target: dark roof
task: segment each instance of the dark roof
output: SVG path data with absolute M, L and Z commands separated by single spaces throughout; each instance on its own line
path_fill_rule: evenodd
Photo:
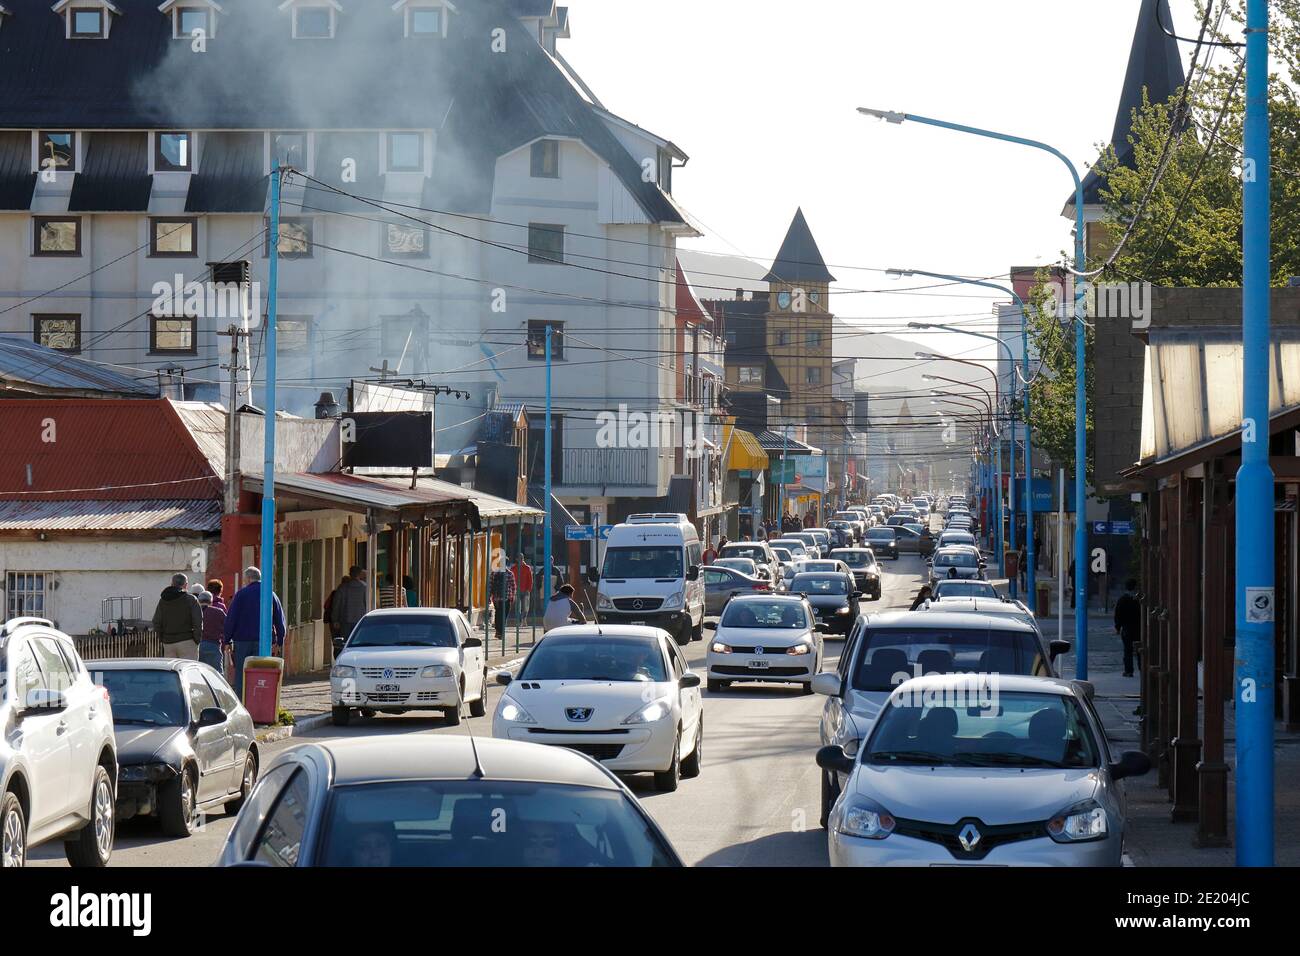
M 0 210 L 29 210 L 37 178 L 36 174 L 31 172 L 31 134 L 25 131 L 2 131 L 0 135 Z
M 0 128 L 264 130 L 436 129 L 439 155 L 424 205 L 454 211 L 486 211 L 496 158 L 547 134 L 578 138 L 610 166 L 652 221 L 681 223 L 685 220 L 656 183 L 642 181 L 640 158 L 631 155 L 517 18 L 543 6 L 518 0 L 461 1 L 449 21 L 446 42 L 404 39 L 402 20 L 386 3 L 353 4 L 340 19 L 335 40 L 294 41 L 290 36 L 290 19 L 269 0 L 222 0 L 218 29 L 204 53 L 193 52 L 189 43 L 172 39 L 170 18 L 157 11 L 157 0 L 114 0 L 123 13 L 115 18 L 107 41 L 65 40 L 63 20 L 41 0 L 33 0 L 3 22 L 0 48 Z M 481 39 L 499 27 L 507 32 L 505 53 L 495 52 Z M 10 190 L 0 159 L 0 198 Z M 218 202 L 206 195 L 200 205 L 213 210 Z M 209 158 L 200 154 L 200 176 Z
M 1173 22 L 1167 0 L 1142 0 L 1110 142 L 1120 164 L 1134 168 L 1133 148 L 1129 141 L 1134 110 L 1142 110 L 1144 88 L 1150 103 L 1166 102 L 1184 83 L 1185 75 L 1177 41 L 1162 30 L 1157 18 L 1157 2 L 1162 22 L 1173 29 Z M 1089 205 L 1102 203 L 1101 191 L 1105 178 L 1094 165 L 1083 179 L 1084 202 Z M 1073 205 L 1075 197 L 1071 193 L 1066 206 Z
M 827 283 L 835 281 L 835 277 L 830 274 L 800 207 L 796 213 L 771 269 L 762 281 L 771 282 L 804 282 Z
M 94 132 L 86 134 L 83 166 L 74 178 L 68 208 L 70 212 L 148 212 L 153 180 L 148 173 L 148 133 L 141 132 Z
M 384 179 L 380 171 L 379 138 L 372 134 L 352 132 L 333 132 L 317 134 L 317 154 L 313 176 L 338 190 L 377 200 L 382 200 Z M 321 186 L 308 182 L 303 200 L 305 211 L 311 212 L 323 210 L 373 216 L 381 212 L 372 205 L 360 202 Z M 356 181 L 344 182 L 345 164 L 346 160 L 353 160 L 347 166 Z
M 139 381 L 102 364 L 87 361 L 70 354 L 49 348 L 17 335 L 0 335 L 0 386 L 17 393 L 57 396 L 61 395 L 131 397 L 155 398 L 159 394 L 156 384 Z
M 186 206 L 186 212 L 241 213 L 256 213 L 265 210 L 269 179 L 264 173 L 263 138 L 260 133 L 216 132 L 204 135 L 202 156 L 198 170 L 191 178 Z

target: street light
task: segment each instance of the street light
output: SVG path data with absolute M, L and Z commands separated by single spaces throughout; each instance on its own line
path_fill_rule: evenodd
M 1001 492 L 1001 436 L 996 424 L 995 411 L 998 405 L 996 398 L 998 383 L 994 374 L 995 393 L 991 394 L 988 390 L 977 384 L 947 377 L 930 374 L 921 375 L 923 381 L 941 381 L 956 385 L 973 387 L 983 393 L 989 420 L 989 430 L 992 436 L 990 443 L 990 452 L 994 460 L 994 485 L 997 504 L 997 534 L 990 544 L 996 543 L 998 560 L 999 576 L 1005 576 L 1005 555 L 1003 531 L 1004 518 L 1003 503 Z M 938 390 L 932 390 L 932 393 L 949 394 Z M 968 393 L 964 397 L 979 400 Z
M 1086 680 L 1088 675 L 1087 606 L 1088 570 L 1086 528 L 1083 516 L 1086 487 L 1086 345 L 1084 320 L 1086 283 L 1075 283 L 1075 341 L 1076 363 L 1075 402 L 1075 489 L 1076 493 L 1075 560 L 1075 623 L 1076 679 Z M 858 112 L 896 125 L 908 120 L 936 127 L 1030 147 L 1050 153 L 1066 166 L 1075 184 L 1074 271 L 1081 276 L 1087 270 L 1084 248 L 1083 192 L 1082 181 L 1073 163 L 1061 152 L 1044 142 L 913 114 L 860 107 Z M 1257 46 L 1262 46 L 1260 68 L 1267 74 L 1267 37 L 1263 36 Z M 1262 158 L 1267 174 L 1267 113 L 1263 116 L 1265 149 Z M 1267 11 L 1255 13 L 1267 28 Z M 1264 191 L 1265 232 L 1267 228 L 1267 190 Z M 1263 8 L 1267 0 L 1249 0 Z M 1264 327 L 1267 331 L 1267 305 L 1264 305 Z M 1267 236 L 1263 246 L 1267 255 Z M 1262 378 L 1267 379 L 1267 364 Z M 1257 526 L 1264 527 L 1262 517 Z

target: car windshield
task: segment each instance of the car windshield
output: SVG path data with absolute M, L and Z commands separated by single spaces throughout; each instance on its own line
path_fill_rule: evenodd
M 974 539 L 972 534 L 958 532 L 956 533 L 945 533 L 940 536 L 940 546 L 950 544 L 961 544 L 974 545 Z
M 187 707 L 182 692 L 179 676 L 175 671 L 149 669 L 127 670 L 107 669 L 99 672 L 97 680 L 108 690 L 114 723 L 165 726 L 183 726 L 189 722 Z
M 682 551 L 681 546 L 662 546 L 658 547 L 613 547 L 606 552 L 602 577 L 612 579 L 681 578 L 683 574 Z
M 829 560 L 823 561 L 807 561 L 802 564 L 799 569 L 799 573 L 810 572 L 826 572 L 838 570 L 837 566 L 837 562 Z
M 789 549 L 774 547 L 773 552 L 781 563 L 788 563 L 794 560 L 794 556 Z
M 868 568 L 875 565 L 874 557 L 870 552 L 864 551 L 846 551 L 844 552 L 833 552 L 831 556 L 838 560 L 842 561 L 851 568 Z
M 877 541 L 887 541 L 891 540 L 896 536 L 893 528 L 873 528 L 868 531 L 866 535 L 866 540 Z
M 984 581 L 946 581 L 940 581 L 934 588 L 934 598 L 962 598 L 977 597 L 998 598 L 998 593 L 991 583 Z
M 634 867 L 678 865 L 675 855 L 627 797 L 617 790 L 568 785 L 505 781 L 451 780 L 413 780 L 345 786 L 334 789 L 319 842 L 319 865 L 378 867 Z
M 721 567 L 739 571 L 746 574 L 753 575 L 756 569 L 755 563 L 752 559 L 744 558 L 725 558 L 714 561 L 714 567 Z
M 809 574 L 798 574 L 793 579 L 790 586 L 792 590 L 812 595 L 823 594 L 831 594 L 840 595 L 848 593 L 847 583 L 843 575 Z
M 458 646 L 455 628 L 449 616 L 432 614 L 390 615 L 366 616 L 359 622 L 346 645 L 350 648 L 404 646 L 454 648 Z
M 1067 695 L 1035 693 L 996 693 L 988 686 L 964 689 L 959 693 L 920 691 L 913 697 L 902 691 L 896 706 L 884 707 L 862 759 L 872 765 L 920 764 L 926 765 L 1085 768 L 1097 766 L 1099 749 L 1090 727 L 1075 698 Z
M 767 557 L 764 549 L 761 545 L 751 544 L 730 544 L 722 549 L 721 556 L 728 558 L 748 558 L 756 562 L 767 562 Z
M 859 642 L 853 669 L 852 688 L 861 691 L 889 691 L 904 680 L 927 674 L 973 673 L 999 673 L 1021 675 L 1050 676 L 1050 670 L 1041 655 L 1038 640 L 1032 631 L 1000 630 L 983 626 L 966 628 L 936 627 L 888 627 L 868 628 Z
M 777 602 L 739 601 L 734 600 L 727 606 L 720 623 L 722 627 L 733 628 L 780 628 L 799 629 L 809 627 L 803 605 L 791 601 Z
M 937 554 L 934 559 L 934 564 L 962 568 L 974 568 L 978 566 L 978 560 L 974 554 L 966 551 L 953 551 Z
M 618 682 L 661 682 L 669 680 L 662 652 L 653 638 L 614 638 L 595 635 L 557 635 L 543 639 L 528 657 L 516 680 L 554 680 Z
M 860 520 L 860 516 L 852 512 L 842 512 L 834 515 L 835 520 L 850 521 L 855 521 Z

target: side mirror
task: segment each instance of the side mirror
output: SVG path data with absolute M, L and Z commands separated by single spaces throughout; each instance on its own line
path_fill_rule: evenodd
M 830 633 L 830 628 L 828 624 L 819 622 L 815 625 L 814 632 L 823 634 Z
M 207 707 L 202 710 L 196 723 L 196 728 L 202 728 L 216 726 L 225 723 L 228 718 L 227 714 L 221 707 Z
M 699 580 L 700 569 L 698 565 L 693 565 L 688 568 L 686 575 L 686 580 L 691 581 Z
M 22 711 L 22 716 L 34 713 L 51 713 L 63 711 L 68 707 L 66 697 L 62 691 L 43 689 L 34 689 L 28 693 L 26 704 Z
M 463 646 L 465 648 L 480 648 L 484 645 L 482 639 L 475 637 L 470 637 L 465 639 Z
M 852 592 L 852 599 L 857 600 L 864 596 L 863 595 L 864 592 L 856 590 Z
M 820 748 L 816 753 L 816 764 L 822 769 L 847 774 L 853 771 L 854 759 L 846 754 L 842 747 L 833 745 Z
M 505 686 L 510 684 L 514 677 L 509 673 L 505 671 L 498 671 L 495 676 L 495 680 L 498 685 Z
M 841 679 L 839 674 L 834 672 L 824 672 L 814 675 L 811 684 L 813 692 L 820 695 L 830 697 L 839 697 L 841 693 Z
M 686 672 L 679 680 L 679 687 L 683 689 L 696 688 L 701 685 L 701 679 L 698 674 L 691 672 Z
M 705 621 L 702 625 L 703 630 L 707 630 L 716 631 L 718 627 L 718 621 Z
M 594 566 L 588 568 L 586 574 L 587 579 L 591 584 L 599 584 L 599 570 Z
M 1049 651 L 1050 657 L 1053 661 L 1058 657 L 1069 652 L 1072 646 L 1070 641 L 1057 639 L 1049 642 Z
M 1119 780 L 1129 777 L 1143 776 L 1151 770 L 1151 761 L 1147 754 L 1141 751 L 1128 751 L 1123 753 L 1119 761 L 1110 765 L 1112 779 Z

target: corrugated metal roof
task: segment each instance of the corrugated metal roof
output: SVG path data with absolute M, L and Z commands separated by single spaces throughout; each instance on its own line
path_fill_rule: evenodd
M 54 501 L 0 501 L 0 534 L 7 532 L 141 531 L 186 531 L 211 533 L 220 531 L 223 503 L 211 500 L 123 501 L 83 500 L 76 501 L 58 500 Z
M 202 135 L 202 157 L 198 171 L 191 177 L 186 205 L 186 212 L 237 213 L 261 213 L 266 207 L 269 177 L 264 174 L 263 136 L 259 133 L 215 132 Z
M 344 192 L 377 200 L 383 197 L 384 177 L 380 170 L 379 153 L 379 138 L 373 134 L 352 132 L 348 133 L 322 133 L 317 135 L 317 159 L 314 165 L 316 179 Z M 302 203 L 306 212 L 328 211 L 364 213 L 373 216 L 378 212 L 374 205 L 351 199 L 318 185 L 307 183 Z M 346 169 L 351 169 L 356 179 L 352 182 L 344 181 L 343 176 Z
M 148 212 L 152 187 L 152 178 L 148 172 L 148 133 L 141 132 L 91 132 L 86 134 L 85 152 L 82 169 L 75 175 L 69 200 L 69 212 Z
M 302 473 L 277 473 L 275 479 L 276 493 L 297 493 L 322 500 L 374 508 L 391 512 L 443 505 L 453 505 L 467 500 L 463 490 L 451 485 L 440 484 L 457 492 L 449 493 L 423 487 L 415 489 L 409 487 L 410 479 L 384 479 L 333 472 L 320 474 Z M 263 476 L 259 474 L 244 474 L 244 482 L 249 489 L 261 493 L 263 486 Z
M 535 508 L 472 489 L 468 489 L 436 479 L 420 478 L 417 485 L 422 489 L 427 489 L 439 493 L 464 495 L 475 508 L 481 517 L 494 519 L 520 517 L 543 517 L 543 512 Z
M 157 383 L 137 380 L 106 366 L 81 359 L 76 356 L 40 345 L 25 337 L 0 333 L 0 393 L 5 386 L 20 392 L 26 391 L 43 394 L 107 395 L 114 397 L 158 397 Z
M 0 131 L 0 210 L 29 210 L 38 175 L 31 172 L 31 133 L 24 131 Z
M 224 475 L 226 471 L 226 445 L 227 413 L 223 406 L 213 403 L 191 402 L 173 402 L 172 405 L 200 452 L 208 462 L 214 474 Z
M 802 454 L 820 453 L 820 449 L 795 439 L 786 437 L 782 433 L 766 430 L 757 434 L 758 442 L 765 451 L 778 451 Z

